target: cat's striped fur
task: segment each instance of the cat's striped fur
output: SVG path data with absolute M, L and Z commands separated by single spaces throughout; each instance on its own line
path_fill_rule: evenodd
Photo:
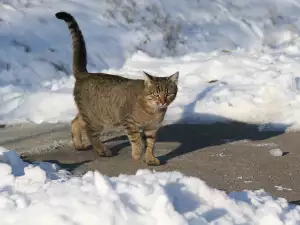
M 136 160 L 140 158 L 144 150 L 143 142 L 140 133 L 139 128 L 145 132 L 146 142 L 145 160 L 148 165 L 159 165 L 160 161 L 155 157 L 154 150 L 154 146 L 157 132 L 164 118 L 167 108 L 174 100 L 177 94 L 177 85 L 179 73 L 177 72 L 170 76 L 166 77 L 155 77 L 145 72 L 145 80 L 137 80 L 125 78 L 120 76 L 101 73 L 89 73 L 86 68 L 87 64 L 87 56 L 84 38 L 78 25 L 73 16 L 65 12 L 59 12 L 55 14 L 58 19 L 64 20 L 67 24 L 72 37 L 73 53 L 73 73 L 76 79 L 74 90 L 74 98 L 78 109 L 78 113 L 76 117 L 72 122 L 72 138 L 75 149 L 85 149 L 88 145 L 83 143 L 83 136 L 87 136 L 93 147 L 101 156 L 111 156 L 114 154 L 102 144 L 99 138 L 102 130 L 106 127 L 122 126 L 130 141 L 132 148 L 132 157 Z

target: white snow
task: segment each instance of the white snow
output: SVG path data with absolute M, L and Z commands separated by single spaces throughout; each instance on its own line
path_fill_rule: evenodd
M 135 175 L 128 175 L 122 174 L 117 177 L 108 177 L 98 172 L 90 171 L 83 175 L 75 177 L 51 163 L 38 163 L 30 164 L 23 162 L 15 151 L 0 148 L 0 211 L 1 225 L 21 224 L 26 225 L 54 224 L 67 225 L 75 224 L 80 225 L 84 224 L 129 225 L 153 225 L 157 224 L 180 225 L 206 225 L 259 224 L 263 225 L 300 224 L 300 206 L 291 205 L 283 198 L 275 199 L 263 190 L 226 193 L 210 187 L 203 181 L 197 178 L 186 176 L 178 172 L 152 172 L 148 170 L 138 170 Z
M 273 187 L 275 187 L 278 191 L 293 191 L 291 190 L 293 189 L 284 187 L 277 185 Z
M 298 72 L 300 68 L 299 28 L 300 0 L 259 1 L 255 0 L 233 1 L 228 0 L 208 1 L 191 0 L 187 1 L 159 0 L 148 1 L 126 0 L 85 1 L 77 0 L 28 0 L 24 1 L 14 0 L 0 0 L 0 123 L 47 122 L 70 121 L 76 113 L 72 92 L 74 81 L 71 70 L 71 38 L 64 22 L 56 19 L 54 13 L 64 10 L 73 14 L 81 27 L 87 43 L 88 53 L 88 70 L 110 72 L 133 78 L 142 78 L 142 69 L 159 76 L 169 75 L 178 70 L 180 74 L 179 90 L 178 97 L 169 109 L 165 122 L 208 123 L 219 121 L 236 120 L 251 123 L 260 123 L 260 130 L 278 129 L 291 131 L 300 129 L 300 78 Z M 207 82 L 215 79 L 220 81 L 209 84 Z
M 71 70 L 72 49 L 70 35 L 65 24 L 53 15 L 59 11 L 68 11 L 75 16 L 84 34 L 88 50 L 88 70 L 120 74 L 132 78 L 142 78 L 142 70 L 158 76 L 164 76 L 179 71 L 180 75 L 178 96 L 167 112 L 165 122 L 204 123 L 233 120 L 260 124 L 260 130 L 279 129 L 289 131 L 299 130 L 300 126 L 300 38 L 300 0 L 251 0 L 235 1 L 227 0 L 207 1 L 191 0 L 185 1 L 163 0 L 140 1 L 136 0 L 63 0 L 0 0 L 0 124 L 70 121 L 76 114 L 72 93 L 74 82 Z M 207 186 L 204 181 L 175 172 L 162 173 L 140 170 L 134 175 L 121 175 L 112 178 L 91 170 L 83 176 L 72 176 L 66 171 L 59 169 L 57 165 L 45 162 L 29 164 L 22 161 L 16 152 L 0 148 L 0 225 L 17 224 L 32 225 L 62 224 L 148 225 L 163 224 L 169 225 L 244 224 L 267 225 L 300 224 L 300 207 L 288 204 L 284 198 L 275 199 L 263 190 L 226 193 Z M 277 190 L 290 190 L 277 185 Z M 219 80 L 213 83 L 207 83 L 212 80 Z
M 272 148 L 274 149 L 270 149 L 269 152 L 272 156 L 278 157 L 283 155 L 283 151 L 279 148 Z

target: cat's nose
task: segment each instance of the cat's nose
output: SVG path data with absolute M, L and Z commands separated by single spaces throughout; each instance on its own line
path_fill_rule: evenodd
M 167 103 L 166 102 L 165 99 L 161 98 L 159 100 L 160 105 L 163 106 Z

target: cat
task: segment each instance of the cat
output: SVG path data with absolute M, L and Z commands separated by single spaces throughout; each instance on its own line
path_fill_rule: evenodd
M 71 34 L 73 51 L 73 63 L 72 68 L 75 79 L 75 84 L 73 94 L 78 111 L 77 115 L 72 121 L 72 140 L 75 150 L 87 149 L 88 143 L 82 143 L 85 136 L 91 144 L 94 150 L 102 157 L 109 157 L 114 155 L 112 151 L 105 146 L 100 140 L 101 131 L 107 127 L 122 127 L 127 135 L 131 145 L 131 154 L 133 159 L 140 160 L 143 154 L 145 162 L 150 166 L 157 166 L 161 164 L 160 160 L 155 156 L 154 148 L 157 132 L 163 122 L 168 106 L 175 100 L 178 90 L 179 71 L 169 76 L 157 77 L 143 71 L 144 79 L 131 79 L 116 75 L 101 73 L 91 73 L 87 71 L 87 56 L 84 37 L 74 17 L 70 14 L 66 12 L 58 12 L 54 15 L 59 19 L 65 21 Z M 140 133 L 140 129 L 143 129 L 146 139 L 146 149 L 144 152 L 144 145 Z

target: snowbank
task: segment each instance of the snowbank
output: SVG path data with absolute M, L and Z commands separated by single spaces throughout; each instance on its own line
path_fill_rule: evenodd
M 237 192 L 226 195 L 226 193 L 209 187 L 202 181 L 193 177 L 187 177 L 178 172 L 152 172 L 148 170 L 138 170 L 135 175 L 120 175 L 116 177 L 107 177 L 98 172 L 91 171 L 80 177 L 72 177 L 65 171 L 50 163 L 39 163 L 29 164 L 22 161 L 17 153 L 0 148 L 0 216 L 2 225 L 22 224 L 27 225 L 41 224 L 45 225 L 50 224 L 80 224 L 133 225 L 149 225 L 162 224 L 175 225 L 238 224 L 258 224 L 265 225 L 298 224 L 300 220 L 300 207 L 288 204 L 286 200 L 281 198 L 275 199 L 262 190 Z
M 300 130 L 300 120 L 298 114 L 300 110 L 300 77 L 298 73 L 300 66 L 296 58 L 286 55 L 278 54 L 256 53 L 251 54 L 240 51 L 227 53 L 221 52 L 213 52 L 209 54 L 198 53 L 177 57 L 161 59 L 153 58 L 142 52 L 138 52 L 125 62 L 124 66 L 118 70 L 103 70 L 109 73 L 116 73 L 126 77 L 137 78 L 142 78 L 142 69 L 162 77 L 180 70 L 179 87 L 179 92 L 177 97 L 170 107 L 165 118 L 165 123 L 179 122 L 184 123 L 211 123 L 217 121 L 221 122 L 235 120 L 251 123 L 262 124 L 261 130 L 268 130 L 272 129 L 289 131 Z M 46 122 L 68 122 L 74 117 L 76 110 L 72 95 L 72 90 L 75 78 L 71 77 L 46 83 L 48 90 L 44 89 L 32 92 L 11 86 L 0 88 L 1 97 L 0 122 L 4 123 L 31 122 L 37 123 Z M 213 83 L 207 83 L 211 80 L 219 80 Z
M 85 1 L 77 0 L 29 0 L 25 1 L 11 0 L 0 0 L 0 123 L 47 122 L 70 121 L 76 113 L 72 92 L 74 80 L 71 73 L 71 60 L 72 56 L 70 35 L 65 24 L 55 18 L 54 13 L 64 10 L 74 15 L 83 31 L 87 43 L 88 53 L 88 67 L 90 71 L 108 71 L 134 78 L 142 77 L 142 69 L 158 75 L 167 75 L 180 70 L 180 88 L 178 98 L 171 107 L 166 118 L 166 123 L 180 122 L 199 123 L 232 120 L 263 124 L 262 129 L 299 130 L 299 72 L 299 26 L 300 2 L 291 0 L 265 1 L 254 0 L 236 1 L 225 0 L 215 1 L 202 1 L 192 0 L 179 2 L 171 0 L 158 0 L 148 1 L 126 0 Z M 211 84 L 205 82 L 218 78 L 219 82 Z
M 300 80 L 299 73 L 300 65 L 297 58 L 281 54 L 252 53 L 241 51 L 225 53 L 224 52 L 200 53 L 190 54 L 182 57 L 161 59 L 152 58 L 142 53 L 135 54 L 131 59 L 127 60 L 122 69 L 118 71 L 108 70 L 107 72 L 118 72 L 126 76 L 131 75 L 141 76 L 140 71 L 144 69 L 158 75 L 170 74 L 172 71 L 177 70 L 181 71 L 179 82 L 179 92 L 176 99 L 169 109 L 165 121 L 168 123 L 178 122 L 195 123 L 208 123 L 217 121 L 236 120 L 245 122 L 263 124 L 260 129 L 265 130 L 270 129 L 299 130 L 300 121 L 297 115 L 300 110 Z M 218 80 L 218 82 L 208 83 L 211 80 Z

